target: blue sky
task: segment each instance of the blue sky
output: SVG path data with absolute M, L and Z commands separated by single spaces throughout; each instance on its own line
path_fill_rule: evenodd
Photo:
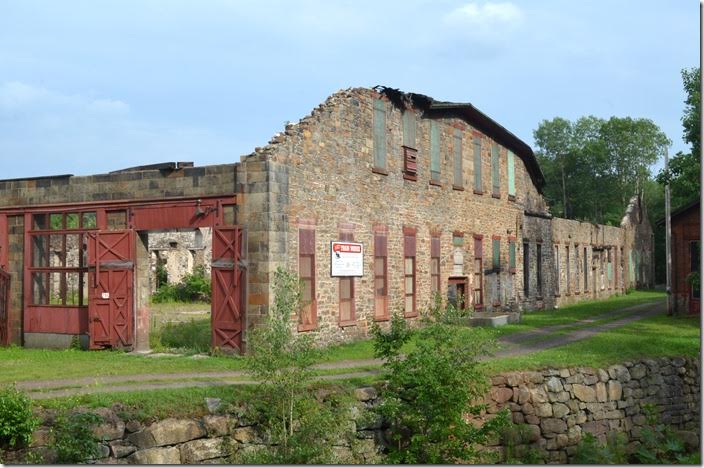
M 0 0 L 0 156 L 3 161 L 1 178 L 106 172 L 136 165 L 170 161 L 193 161 L 198 165 L 235 162 L 282 130 L 286 121 L 298 121 L 332 93 L 343 88 L 381 84 L 450 101 L 471 102 L 532 146 L 532 133 L 541 120 L 561 116 L 572 120 L 584 115 L 652 118 L 673 141 L 670 154 L 686 149 L 680 120 L 684 105 L 680 69 L 699 65 L 699 2 L 694 0 L 624 1 L 509 0 L 485 1 L 422 0 L 389 1 L 343 0 L 270 1 L 226 0 L 175 0 L 63 1 Z

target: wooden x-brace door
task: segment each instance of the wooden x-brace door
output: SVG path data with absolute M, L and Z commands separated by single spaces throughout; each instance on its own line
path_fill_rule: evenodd
M 120 348 L 130 348 L 133 343 L 133 300 L 134 230 L 119 230 L 117 231 L 96 231 L 88 234 L 89 291 L 88 295 L 89 345 L 90 349 L 99 349 L 107 347 Z
M 213 228 L 212 246 L 213 258 L 211 267 L 212 285 L 211 322 L 212 328 L 212 347 L 243 352 L 242 343 L 242 336 L 244 320 L 244 308 L 245 264 L 243 257 L 244 233 L 239 226 Z

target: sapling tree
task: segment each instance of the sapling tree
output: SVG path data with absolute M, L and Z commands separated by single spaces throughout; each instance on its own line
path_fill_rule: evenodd
M 388 332 L 376 325 L 372 327 L 376 356 L 384 360 L 386 385 L 382 391 L 383 402 L 379 407 L 379 412 L 390 424 L 391 442 L 388 455 L 390 463 L 453 463 L 477 461 L 479 456 L 475 445 L 484 443 L 508 423 L 507 414 L 503 413 L 480 425 L 472 424 L 467 418 L 479 414 L 484 405 L 479 404 L 488 388 L 487 379 L 478 365 L 478 358 L 489 353 L 493 345 L 487 335 L 480 330 L 456 326 L 458 312 L 451 304 L 443 309 L 437 302 L 424 319 L 422 327 L 413 331 L 399 314 L 393 315 Z

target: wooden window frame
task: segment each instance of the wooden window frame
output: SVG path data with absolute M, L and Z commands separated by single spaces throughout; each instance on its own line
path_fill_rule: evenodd
M 515 275 L 516 271 L 516 257 L 517 253 L 516 246 L 516 236 L 508 236 L 508 244 L 509 266 L 509 272 Z M 512 256 L 512 251 L 513 253 L 513 259 Z
M 474 310 L 480 310 L 484 308 L 483 281 L 484 272 L 483 271 L 483 235 L 477 234 L 473 234 L 474 246 L 473 244 L 474 263 L 473 267 L 474 273 L 474 280 L 478 280 L 473 282 L 473 294 Z M 479 298 L 479 303 L 476 302 L 477 291 Z M 477 270 L 477 260 L 480 267 Z M 476 248 L 478 244 L 479 248 Z
M 440 128 L 435 120 L 430 120 L 430 179 L 429 184 L 437 186 L 441 186 L 441 180 L 442 166 L 441 161 L 442 161 L 440 148 L 441 146 L 441 135 Z M 435 164 L 438 170 L 436 171 L 432 170 Z
M 473 193 L 479 195 L 483 195 L 482 166 L 481 149 L 481 138 L 477 136 L 473 136 L 473 160 L 474 180 Z
M 339 287 L 338 296 L 339 300 L 338 315 L 338 325 L 341 327 L 356 325 L 355 282 L 355 277 L 340 277 L 338 287 Z M 352 232 L 348 231 L 340 231 L 339 236 L 340 241 L 345 242 L 354 242 L 354 236 Z M 342 283 L 349 280 L 350 284 L 350 297 L 347 299 L 343 299 L 342 294 Z M 342 308 L 344 303 L 349 303 L 350 311 L 350 319 L 346 320 L 342 320 Z
M 316 329 L 318 325 L 316 287 L 315 229 L 308 227 L 299 227 L 299 278 L 301 282 L 310 281 L 311 288 L 310 319 L 310 323 L 306 323 L 303 319 L 304 315 L 303 309 L 306 305 L 301 306 L 300 316 L 298 326 L 298 331 L 310 331 Z M 302 258 L 310 258 L 311 266 L 311 276 L 302 276 L 300 267 Z M 305 238 L 310 235 L 310 239 Z
M 403 264 L 404 284 L 404 317 L 409 318 L 418 317 L 417 304 L 417 273 L 416 250 L 416 229 L 411 227 L 403 227 L 404 243 L 404 260 Z M 406 262 L 408 258 L 412 260 L 412 270 L 410 275 L 406 273 Z M 412 297 L 412 309 L 410 313 L 406 309 L 406 301 L 409 296 Z M 410 293 L 407 288 L 407 278 L 411 278 L 412 289 Z
M 441 288 L 441 238 L 440 233 L 431 233 L 431 244 L 430 248 L 431 258 L 430 267 L 431 291 L 431 295 L 440 294 Z M 437 272 L 433 273 L 433 263 L 437 261 Z
M 388 228 L 383 225 L 375 225 L 373 230 L 374 246 L 373 284 L 374 292 L 374 310 L 373 319 L 376 321 L 388 321 L 390 318 L 388 308 L 389 293 L 388 286 Z M 377 295 L 376 280 L 380 278 L 383 282 L 383 287 L 384 295 Z M 377 262 L 383 262 L 382 274 L 377 276 Z M 382 314 L 378 314 L 378 304 L 381 304 Z
M 497 143 L 493 143 L 491 149 L 491 162 L 492 184 L 492 197 L 495 198 L 500 199 L 500 152 L 499 147 Z
M 453 174 L 452 181 L 453 179 L 452 189 L 462 191 L 464 190 L 463 164 L 462 145 L 462 130 L 455 128 L 453 134 Z M 459 171 L 459 182 L 458 179 L 458 169 Z
M 388 157 L 386 145 L 386 126 L 387 114 L 385 101 L 381 99 L 375 99 L 373 109 L 373 121 L 372 126 L 373 140 L 373 157 L 372 172 L 382 175 L 388 175 Z M 383 165 L 377 164 L 382 162 L 380 157 L 383 153 Z M 381 123 L 377 122 L 381 119 Z
M 509 150 L 506 151 L 507 157 L 507 188 L 508 198 L 511 202 L 516 200 L 515 165 L 515 156 L 513 152 Z

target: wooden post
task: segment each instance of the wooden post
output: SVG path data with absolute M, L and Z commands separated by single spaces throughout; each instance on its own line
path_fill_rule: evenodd
M 671 212 L 670 201 L 669 169 L 668 149 L 666 147 L 665 152 L 665 172 L 668 176 L 668 180 L 665 187 L 665 210 L 666 244 L 666 282 L 667 304 L 667 315 L 673 315 L 672 298 L 672 269 L 671 246 L 671 223 L 670 216 Z

